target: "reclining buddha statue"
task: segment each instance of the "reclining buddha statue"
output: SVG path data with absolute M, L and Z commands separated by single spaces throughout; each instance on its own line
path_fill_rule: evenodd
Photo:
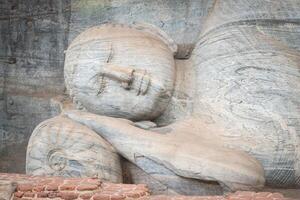
M 300 135 L 299 131 L 300 79 L 299 67 L 300 59 L 300 43 L 299 32 L 300 4 L 291 0 L 272 3 L 263 0 L 254 2 L 229 0 L 216 2 L 189 59 L 182 61 L 180 67 L 174 57 L 180 50 L 172 39 L 165 33 L 152 25 L 138 24 L 105 24 L 88 29 L 77 36 L 66 50 L 64 72 L 66 88 L 74 106 L 61 105 L 61 114 L 38 125 L 33 132 L 28 145 L 26 167 L 27 173 L 37 175 L 82 176 L 97 176 L 107 181 L 122 182 L 128 176 L 136 183 L 147 183 L 154 193 L 193 194 L 219 194 L 227 191 L 244 190 L 256 190 L 265 186 L 300 187 Z M 188 74 L 193 108 L 184 116 L 170 124 L 160 125 L 155 122 L 168 108 L 172 101 L 176 85 L 183 74 L 178 74 L 179 67 L 190 68 L 193 73 Z

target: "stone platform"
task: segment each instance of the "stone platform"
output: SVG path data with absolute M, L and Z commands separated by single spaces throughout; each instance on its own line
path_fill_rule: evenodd
M 260 193 L 241 191 L 223 196 L 151 196 L 147 186 L 142 184 L 134 185 L 136 184 L 118 184 L 102 182 L 99 178 L 74 178 L 52 177 L 31 176 L 18 174 L 10 174 L 0 173 L 0 199 L 10 199 L 4 196 L 8 193 L 2 189 L 12 187 L 13 199 L 16 200 L 26 200 L 35 199 L 44 200 L 48 199 L 63 200 L 71 200 L 75 199 L 84 200 L 132 200 L 136 199 L 143 200 L 289 200 L 278 193 L 260 192 Z M 6 184 L 9 187 L 2 187 Z

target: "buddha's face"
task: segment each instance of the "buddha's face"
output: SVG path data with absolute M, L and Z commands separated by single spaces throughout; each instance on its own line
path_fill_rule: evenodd
M 98 114 L 137 120 L 153 119 L 161 114 L 165 109 L 170 99 L 173 88 L 175 73 L 173 54 L 168 45 L 154 35 L 134 28 L 119 26 L 106 25 L 87 30 L 78 36 L 71 44 L 66 53 L 65 70 L 65 75 L 66 85 L 75 103 L 79 106 L 91 112 Z

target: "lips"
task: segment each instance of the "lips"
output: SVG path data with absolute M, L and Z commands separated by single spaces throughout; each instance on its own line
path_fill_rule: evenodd
M 150 83 L 150 77 L 146 70 L 135 70 L 133 74 L 134 74 L 134 79 L 132 84 L 134 89 L 137 91 L 137 95 L 145 95 L 147 93 Z

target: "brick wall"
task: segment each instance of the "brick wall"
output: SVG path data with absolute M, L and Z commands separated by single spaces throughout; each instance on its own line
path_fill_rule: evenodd
M 88 199 L 99 200 L 112 199 L 116 200 L 129 199 L 137 199 L 141 197 L 149 195 L 148 190 L 146 186 L 141 184 L 140 185 L 126 184 L 117 184 L 101 182 L 98 178 L 73 178 L 51 177 L 29 176 L 17 174 L 0 174 L 0 180 L 9 180 L 16 183 L 16 190 L 14 194 L 14 199 L 18 199 L 22 200 L 29 199 L 65 199 L 63 200 L 80 199 L 84 200 Z
M 133 184 L 116 184 L 103 182 L 97 178 L 74 178 L 52 177 L 32 176 L 17 174 L 0 174 L 0 183 L 4 181 L 10 181 L 14 183 L 16 188 L 12 198 L 15 200 L 26 200 L 35 199 L 44 200 L 48 199 L 65 200 L 79 199 L 80 200 L 132 200 L 136 199 L 143 200 L 288 200 L 278 193 L 262 192 L 258 193 L 254 192 L 241 191 L 223 196 L 167 196 L 163 195 L 157 196 L 151 196 L 147 186 L 142 184 L 137 185 Z M 1 195 L 1 189 L 0 191 L 0 197 Z

